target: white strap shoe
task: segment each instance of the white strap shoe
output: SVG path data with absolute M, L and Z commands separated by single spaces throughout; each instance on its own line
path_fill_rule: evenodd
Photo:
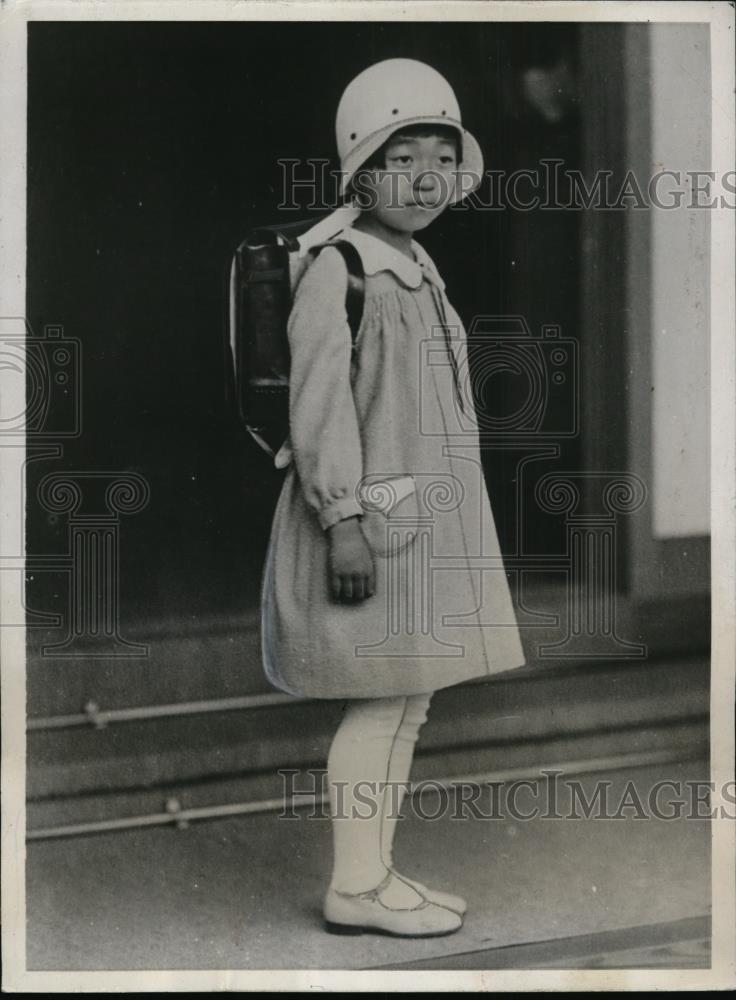
M 392 868 L 391 870 L 398 878 L 422 894 L 425 898 L 431 902 L 449 909 L 453 910 L 462 916 L 467 910 L 467 902 L 463 897 L 440 890 L 429 888 L 419 881 L 414 880 Z
M 367 931 L 405 937 L 430 937 L 450 934 L 459 930 L 463 922 L 458 912 L 433 902 L 390 870 L 375 888 L 359 893 L 346 893 L 330 887 L 327 891 L 324 902 L 324 916 L 327 930 L 332 933 L 357 935 Z

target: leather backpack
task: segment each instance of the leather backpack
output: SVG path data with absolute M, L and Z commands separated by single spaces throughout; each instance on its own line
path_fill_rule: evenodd
M 348 271 L 346 309 L 353 345 L 362 318 L 364 297 L 364 277 L 361 259 L 355 247 L 348 240 L 330 239 L 304 248 L 299 239 L 315 227 L 313 219 L 288 224 L 261 227 L 251 230 L 237 248 L 231 261 L 229 287 L 229 343 L 226 347 L 229 393 L 234 394 L 239 421 L 257 444 L 274 459 L 287 439 L 289 431 L 289 349 L 287 325 L 295 290 L 306 269 L 325 245 L 335 246 L 343 255 Z

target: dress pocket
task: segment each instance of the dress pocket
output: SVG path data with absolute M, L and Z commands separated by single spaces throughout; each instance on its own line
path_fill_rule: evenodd
M 361 485 L 358 498 L 363 508 L 361 528 L 374 555 L 386 558 L 398 554 L 410 546 L 416 538 L 419 515 L 415 480 L 412 475 L 392 477 L 378 476 L 369 478 Z

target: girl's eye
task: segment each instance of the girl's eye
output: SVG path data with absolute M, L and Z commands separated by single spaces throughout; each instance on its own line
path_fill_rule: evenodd
M 402 155 L 398 155 L 391 158 L 393 162 L 400 162 L 402 165 L 407 164 L 411 161 L 412 157 L 406 153 Z

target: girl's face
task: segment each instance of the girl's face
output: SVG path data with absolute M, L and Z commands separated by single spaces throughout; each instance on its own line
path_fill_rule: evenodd
M 440 135 L 415 135 L 396 132 L 384 146 L 385 168 L 364 171 L 356 181 L 356 188 L 367 210 L 383 224 L 393 229 L 411 233 L 423 229 L 441 214 L 449 203 L 455 189 L 457 164 L 456 142 L 451 138 Z

